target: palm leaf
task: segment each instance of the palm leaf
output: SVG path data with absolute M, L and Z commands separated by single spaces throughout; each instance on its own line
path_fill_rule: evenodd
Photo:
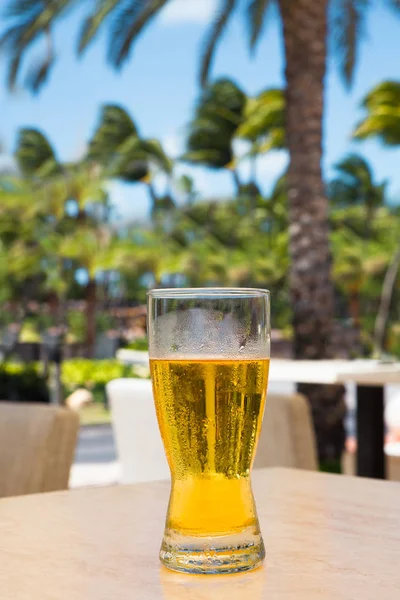
M 58 171 L 58 165 L 53 148 L 43 133 L 36 129 L 23 128 L 19 130 L 15 155 L 17 162 L 22 173 L 27 176 L 40 176 L 40 172 L 49 174 Z
M 224 150 L 208 148 L 195 150 L 190 150 L 183 154 L 180 158 L 181 161 L 197 164 L 203 164 L 211 168 L 216 168 L 225 167 L 232 161 L 233 157 L 232 151 L 228 149 Z
M 19 18 L 23 16 L 28 19 L 29 15 L 32 12 L 37 13 L 39 7 L 43 9 L 43 4 L 42 0 L 13 0 L 9 1 L 1 16 L 6 19 L 9 18 Z
M 384 81 L 376 86 L 367 94 L 362 103 L 362 106 L 368 110 L 373 110 L 375 107 L 386 106 L 400 107 L 400 82 L 394 81 Z
M 86 49 L 96 36 L 100 28 L 104 22 L 121 3 L 121 0 L 97 0 L 97 4 L 94 11 L 83 21 L 78 43 L 78 52 L 81 53 Z
M 144 29 L 166 4 L 170 0 L 130 0 L 120 11 L 115 18 L 110 31 L 108 50 L 108 58 L 111 63 L 118 68 L 122 66 L 129 56 L 133 44 Z
M 370 137 L 378 137 L 385 143 L 389 145 L 396 145 L 400 144 L 400 83 L 390 81 L 386 81 L 372 89 L 364 99 L 362 105 L 367 110 L 367 115 L 357 126 L 353 134 L 356 139 L 366 139 Z
M 400 8 L 400 0 L 386 0 L 390 8 L 391 8 L 397 12 Z
M 347 85 L 351 85 L 358 52 L 358 46 L 365 32 L 365 22 L 367 10 L 370 4 L 370 0 L 334 0 L 332 7 L 331 22 L 331 28 L 330 32 L 332 37 L 334 51 L 338 61 L 340 71 Z
M 17 80 L 23 58 L 34 42 L 44 35 L 50 35 L 51 25 L 65 10 L 73 5 L 76 0 L 58 0 L 49 2 L 45 0 L 10 0 L 5 11 L 5 17 L 11 21 L 11 25 L 5 31 L 0 39 L 0 50 L 4 50 L 7 61 L 7 84 L 10 89 L 14 88 Z M 45 80 L 49 71 L 54 63 L 54 55 L 50 44 L 43 56 L 32 68 L 27 80 L 32 90 L 36 91 Z
M 284 93 L 279 89 L 272 89 L 261 92 L 256 98 L 249 99 L 246 108 L 244 122 L 238 127 L 237 136 L 252 141 L 254 141 L 261 137 L 269 134 L 276 129 L 284 130 L 285 126 L 285 100 Z
M 217 10 L 216 17 L 207 34 L 204 43 L 201 58 L 200 81 L 203 87 L 207 82 L 216 47 L 221 38 L 224 31 L 236 6 L 237 0 L 220 0 L 220 4 Z
M 37 61 L 31 65 L 25 80 L 26 86 L 34 93 L 38 92 L 41 87 L 47 80 L 52 67 L 55 61 L 55 55 L 52 44 L 52 39 L 50 30 L 46 30 L 47 44 L 47 53 L 45 53 L 42 59 Z
M 273 5 L 273 0 L 250 0 L 247 10 L 248 26 L 250 41 L 250 46 L 251 50 L 254 50 L 259 40 L 265 21 L 268 10 Z
M 109 104 L 102 107 L 98 126 L 89 144 L 88 158 L 99 162 L 104 165 L 106 165 L 124 142 L 129 139 L 138 137 L 137 127 L 126 110 L 122 106 Z

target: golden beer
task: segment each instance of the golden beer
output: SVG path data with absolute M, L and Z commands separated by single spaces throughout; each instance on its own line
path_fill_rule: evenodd
M 258 530 L 258 522 L 249 477 L 261 426 L 265 403 L 269 365 L 269 359 L 244 359 L 238 360 L 206 359 L 171 360 L 153 359 L 150 362 L 157 416 L 172 476 L 173 482 L 166 527 L 170 533 L 187 537 L 236 535 L 246 530 Z

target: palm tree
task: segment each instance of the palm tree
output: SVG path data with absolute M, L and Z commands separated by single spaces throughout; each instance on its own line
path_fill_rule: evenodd
M 194 119 L 189 125 L 189 132 L 186 153 L 180 158 L 184 161 L 205 166 L 214 169 L 227 169 L 232 172 L 234 183 L 237 193 L 239 193 L 241 185 L 234 161 L 234 154 L 233 143 L 235 134 L 243 120 L 246 103 L 246 95 L 234 82 L 228 79 L 219 79 L 211 85 L 207 86 L 201 95 L 196 108 Z
M 215 18 L 206 36 L 201 59 L 200 78 L 203 84 L 207 81 L 216 48 L 222 37 L 231 18 L 241 6 L 246 9 L 250 47 L 255 48 L 261 36 L 267 12 L 272 4 L 277 4 L 282 22 L 286 63 L 286 141 L 290 156 L 290 163 L 287 176 L 289 206 L 291 271 L 291 297 L 295 338 L 294 351 L 297 358 L 321 358 L 333 356 L 334 350 L 331 343 L 334 311 L 334 298 L 331 274 L 331 254 L 329 240 L 329 208 L 322 177 L 321 165 L 322 151 L 322 120 L 324 104 L 323 92 L 326 69 L 328 25 L 342 72 L 347 83 L 351 82 L 358 51 L 358 45 L 369 3 L 357 0 L 220 0 Z M 147 2 L 136 0 L 98 0 L 94 9 L 84 22 L 78 47 L 82 53 L 94 39 L 105 21 L 110 23 L 108 58 L 113 65 L 120 68 L 128 58 L 135 42 L 143 31 L 170 0 L 154 0 Z M 335 432 L 335 426 L 319 424 L 317 415 L 321 401 L 321 389 L 302 386 L 302 390 L 309 393 L 315 416 L 321 458 L 340 455 L 344 429 L 339 423 L 337 435 L 328 439 L 328 430 Z M 14 44 L 12 25 L 4 36 L 13 73 L 17 73 L 22 54 L 31 43 L 29 24 L 25 28 L 25 18 L 15 10 L 24 0 L 9 0 L 8 11 L 28 34 L 25 39 L 21 33 Z M 338 387 L 324 390 L 325 406 L 335 405 L 343 393 Z M 397 0 L 387 0 L 387 5 L 397 11 L 400 7 Z M 42 33 L 49 31 L 46 21 L 41 28 Z M 41 2 L 32 0 L 32 4 L 43 6 Z M 326 443 L 321 442 L 324 434 Z M 331 18 L 328 24 L 328 10 Z
M 187 148 L 180 160 L 214 169 L 225 169 L 232 174 L 236 195 L 243 200 L 250 199 L 250 209 L 255 210 L 260 193 L 257 182 L 257 161 L 260 155 L 275 149 L 283 149 L 285 142 L 284 117 L 284 93 L 278 89 L 270 89 L 263 91 L 254 97 L 248 97 L 232 80 L 224 78 L 216 81 L 204 89 L 197 105 L 194 118 L 189 125 L 189 134 L 187 140 Z M 250 180 L 246 182 L 242 181 L 239 175 L 238 168 L 244 160 L 250 160 Z M 239 156 L 235 156 L 235 145 L 236 141 L 247 142 L 248 149 Z
M 375 213 L 378 208 L 384 205 L 387 181 L 377 185 L 374 181 L 372 170 L 367 161 L 363 157 L 353 154 L 348 156 L 334 166 L 338 174 L 337 178 L 330 182 L 328 188 L 328 193 L 332 206 L 340 207 L 353 206 L 362 206 L 365 210 L 365 216 L 364 237 L 366 241 L 369 238 L 373 219 Z
M 170 191 L 173 172 L 173 163 L 163 150 L 158 140 L 141 138 L 136 125 L 128 113 L 123 107 L 115 105 L 104 105 L 101 111 L 99 123 L 89 144 L 88 161 L 102 165 L 104 178 L 116 178 L 131 183 L 139 182 L 145 184 L 149 192 L 152 208 L 152 215 L 162 208 L 171 208 L 174 204 Z M 154 169 L 161 171 L 168 177 L 168 193 L 162 197 L 158 197 L 152 183 L 152 173 Z
M 382 141 L 386 146 L 400 146 L 400 82 L 387 81 L 378 85 L 370 91 L 364 99 L 362 105 L 367 114 L 357 126 L 354 132 L 354 137 L 359 140 L 363 140 L 375 137 Z M 400 244 L 393 255 L 385 277 L 382 289 L 380 304 L 375 324 L 374 339 L 375 351 L 380 354 L 384 350 L 385 335 L 387 328 L 394 290 L 400 268 Z

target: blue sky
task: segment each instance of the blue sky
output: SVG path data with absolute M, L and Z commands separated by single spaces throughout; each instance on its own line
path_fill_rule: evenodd
M 115 72 L 106 62 L 104 33 L 81 60 L 77 60 L 75 51 L 76 33 L 85 10 L 82 6 L 63 19 L 56 29 L 57 64 L 48 82 L 39 95 L 33 96 L 21 88 L 12 94 L 5 89 L 4 67 L 0 61 L 0 136 L 4 147 L 0 165 L 9 164 L 18 128 L 22 126 L 38 126 L 48 135 L 62 161 L 76 159 L 84 153 L 86 143 L 96 124 L 100 105 L 107 102 L 120 103 L 131 112 L 143 136 L 159 138 L 170 153 L 175 156 L 181 151 L 186 125 L 191 116 L 198 93 L 197 79 L 198 53 L 205 27 L 216 6 L 216 0 L 174 0 L 139 40 L 129 61 L 121 72 Z M 385 79 L 400 79 L 399 49 L 400 45 L 400 21 L 388 10 L 376 8 L 369 13 L 367 38 L 363 45 L 352 91 L 347 92 L 339 79 L 335 65 L 329 60 L 326 96 L 324 173 L 328 178 L 332 172 L 332 165 L 349 151 L 359 151 L 370 160 L 378 181 L 390 179 L 389 193 L 393 201 L 400 201 L 400 150 L 385 149 L 378 142 L 352 143 L 350 137 L 353 126 L 362 114 L 359 104 L 364 95 L 375 85 Z M 283 85 L 283 64 L 279 21 L 271 17 L 262 41 L 254 57 L 249 57 L 243 21 L 236 17 L 219 49 L 212 77 L 227 76 L 234 78 L 248 94 L 252 94 L 264 88 Z M 147 214 L 149 206 L 146 194 L 140 185 L 128 186 L 112 182 L 109 188 L 122 219 L 141 218 Z M 231 181 L 227 174 L 180 166 L 177 172 L 188 172 L 194 177 L 199 190 L 203 196 L 227 196 L 232 192 Z M 261 159 L 259 166 L 260 182 L 267 191 L 285 167 L 287 158 L 284 152 L 274 152 Z

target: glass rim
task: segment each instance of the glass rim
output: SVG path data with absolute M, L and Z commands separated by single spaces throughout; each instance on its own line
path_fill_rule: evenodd
M 155 288 L 147 291 L 147 296 L 156 299 L 163 299 L 174 298 L 179 299 L 200 298 L 269 298 L 270 294 L 270 290 L 259 288 L 220 287 L 201 287 L 197 288 Z

